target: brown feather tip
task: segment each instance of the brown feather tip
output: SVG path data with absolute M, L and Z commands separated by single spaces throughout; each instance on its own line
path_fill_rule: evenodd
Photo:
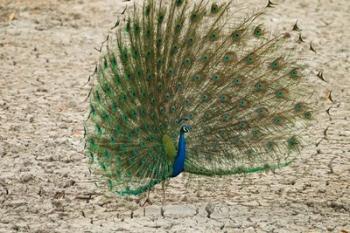
M 119 26 L 120 22 L 120 19 L 118 19 L 114 25 L 111 29 L 111 30 Z
M 332 91 L 330 91 L 328 97 L 329 101 L 330 100 L 333 104 L 334 102 L 332 95 Z
M 274 3 L 270 0 L 269 0 L 266 6 L 266 8 L 272 8 L 276 5 L 278 5 Z
M 297 42 L 300 43 L 301 43 L 305 42 L 303 38 L 302 37 L 301 33 L 299 33 L 299 37 Z
M 324 79 L 323 72 L 321 71 L 319 71 L 317 75 L 318 78 L 325 82 L 328 82 Z
M 293 26 L 292 30 L 295 31 L 296 31 L 300 32 L 301 30 L 298 25 L 297 23 L 299 22 L 297 20 Z
M 315 54 L 316 52 L 316 51 L 312 44 L 312 42 L 310 42 L 310 50 L 314 52 Z

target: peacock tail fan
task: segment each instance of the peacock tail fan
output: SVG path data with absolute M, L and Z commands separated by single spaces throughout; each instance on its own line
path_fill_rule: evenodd
M 96 78 L 90 97 L 90 115 L 85 123 L 86 137 L 86 151 L 92 164 L 98 165 L 98 169 L 107 180 L 108 186 L 112 191 L 122 195 L 137 195 L 151 189 L 155 185 L 171 177 L 174 162 L 176 155 L 180 127 L 185 122 L 193 128 L 187 135 L 187 151 L 184 172 L 209 176 L 256 172 L 273 169 L 285 166 L 295 159 L 302 145 L 301 133 L 313 116 L 315 109 L 310 97 L 313 91 L 308 81 L 299 57 L 289 45 L 293 37 L 289 32 L 276 35 L 269 34 L 262 24 L 256 22 L 262 12 L 257 12 L 238 20 L 233 16 L 241 12 L 229 2 L 214 3 L 203 0 L 194 1 L 176 0 L 145 0 L 142 6 L 136 6 L 129 12 L 124 24 L 119 26 L 109 38 L 106 49 L 97 67 Z

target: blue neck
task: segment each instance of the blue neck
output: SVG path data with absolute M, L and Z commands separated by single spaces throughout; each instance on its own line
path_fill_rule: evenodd
M 175 177 L 179 175 L 184 169 L 185 160 L 186 156 L 186 147 L 185 134 L 184 132 L 180 132 L 180 136 L 179 138 L 177 155 L 173 166 L 173 170 L 172 177 Z

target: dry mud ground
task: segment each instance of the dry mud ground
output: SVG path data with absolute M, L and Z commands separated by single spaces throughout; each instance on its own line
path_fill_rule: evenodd
M 326 137 L 318 146 L 312 145 L 303 150 L 300 159 L 291 166 L 272 174 L 255 174 L 243 178 L 237 176 L 190 182 L 190 187 L 185 187 L 186 176 L 173 179 L 168 190 L 166 203 L 161 213 L 160 194 L 159 189 L 151 195 L 154 204 L 141 209 L 132 201 L 125 201 L 106 195 L 104 189 L 96 188 L 87 168 L 87 159 L 83 156 L 82 124 L 87 106 L 86 98 L 89 88 L 86 84 L 88 75 L 92 73 L 98 53 L 94 48 L 99 46 L 115 22 L 118 15 L 127 3 L 116 0 L 0 0 L 0 232 L 343 232 L 350 232 L 350 126 L 349 121 L 350 103 L 350 0 L 275 0 L 278 6 L 268 11 L 265 18 L 268 24 L 283 28 L 290 27 L 297 18 L 305 40 L 312 41 L 317 53 L 311 61 L 311 69 L 315 70 L 314 75 L 321 69 L 333 91 L 332 96 L 335 102 L 330 110 L 331 122 L 326 113 L 310 132 L 311 136 L 322 140 L 323 130 L 327 127 Z M 263 6 L 266 1 L 250 0 L 253 6 Z

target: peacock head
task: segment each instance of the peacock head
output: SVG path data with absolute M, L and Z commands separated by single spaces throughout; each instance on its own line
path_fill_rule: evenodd
M 191 129 L 192 131 L 192 127 L 189 125 L 183 125 L 180 130 L 180 133 L 188 133 Z

